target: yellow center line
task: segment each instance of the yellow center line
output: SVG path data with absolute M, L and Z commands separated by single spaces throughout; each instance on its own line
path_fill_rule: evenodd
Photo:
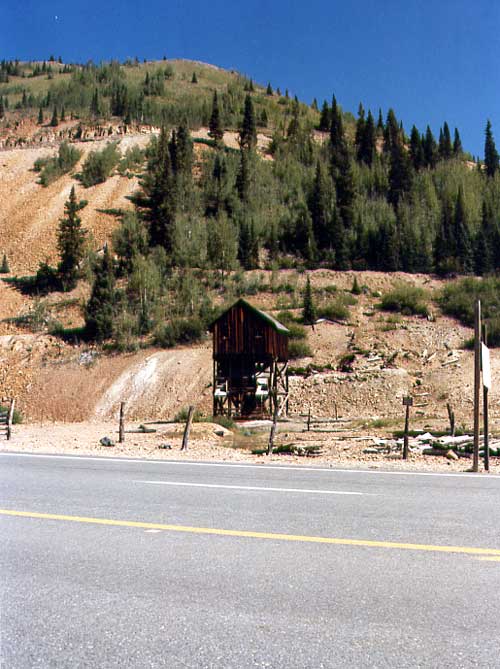
M 500 549 L 460 546 L 439 545 L 356 539 L 300 535 L 239 530 L 231 530 L 218 528 L 198 527 L 146 522 L 87 517 L 0 509 L 0 515 L 38 519 L 53 520 L 100 525 L 108 526 L 163 530 L 175 532 L 198 534 L 295 542 L 394 549 L 443 553 L 468 554 L 478 556 L 493 556 L 485 559 L 500 559 Z

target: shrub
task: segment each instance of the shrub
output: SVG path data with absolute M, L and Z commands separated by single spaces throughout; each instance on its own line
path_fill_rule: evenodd
M 320 306 L 317 311 L 319 318 L 324 318 L 330 320 L 347 320 L 349 316 L 349 310 L 340 300 L 336 300 L 336 301 Z
M 229 430 L 235 429 L 236 425 L 234 421 L 231 417 L 220 415 L 216 416 L 213 416 L 211 420 L 214 423 L 220 425 L 225 428 Z
M 64 141 L 59 147 L 58 156 L 51 158 L 41 158 L 35 161 L 34 167 L 35 171 L 40 171 L 39 183 L 46 187 L 55 181 L 64 174 L 69 172 L 77 163 L 81 156 L 81 152 Z
M 178 344 L 182 344 L 193 343 L 201 340 L 205 333 L 205 325 L 200 318 L 194 318 L 178 319 L 166 324 L 156 333 L 154 343 L 165 348 L 171 348 Z
M 471 326 L 474 324 L 474 306 L 477 299 L 481 299 L 481 305 L 483 318 L 490 319 L 500 316 L 500 277 L 489 277 L 482 279 L 468 278 L 446 285 L 439 298 L 439 303 L 443 312 L 460 320 L 463 324 Z
M 386 311 L 390 311 L 399 312 L 405 315 L 415 315 L 428 316 L 428 308 L 426 302 L 426 292 L 421 288 L 412 286 L 408 284 L 401 283 L 388 292 L 383 295 L 379 307 Z
M 287 327 L 290 333 L 288 338 L 291 340 L 298 341 L 302 341 L 307 339 L 307 332 L 305 328 L 301 325 L 297 323 L 288 323 L 286 327 Z
M 22 423 L 23 419 L 22 414 L 16 409 L 14 409 L 13 417 L 12 422 L 14 424 L 18 424 Z M 2 405 L 0 405 L 0 411 L 3 412 L 9 412 L 10 407 Z
M 130 171 L 136 171 L 140 169 L 145 159 L 145 151 L 141 150 L 136 144 L 126 151 L 124 155 L 119 162 L 117 169 L 120 175 L 126 175 Z
M 353 372 L 353 364 L 355 360 L 355 353 L 347 353 L 341 357 L 338 363 L 337 367 L 339 371 L 344 372 Z
M 356 275 L 353 281 L 353 284 L 351 289 L 351 293 L 354 295 L 360 295 L 362 292 L 361 286 L 360 288 Z
M 10 271 L 6 254 L 4 252 L 0 268 L 0 273 L 5 274 L 9 273 Z
M 189 407 L 184 407 L 173 417 L 173 422 L 186 422 L 188 415 L 189 411 Z M 197 409 L 195 409 L 193 414 L 192 421 L 195 422 L 203 422 L 204 418 L 201 412 Z
M 312 352 L 309 345 L 306 341 L 293 339 L 289 342 L 288 349 L 290 359 L 293 359 L 312 356 Z
M 97 184 L 105 182 L 119 161 L 120 157 L 117 142 L 112 142 L 100 151 L 94 151 L 90 152 L 83 165 L 82 172 L 78 177 L 82 184 L 87 188 Z

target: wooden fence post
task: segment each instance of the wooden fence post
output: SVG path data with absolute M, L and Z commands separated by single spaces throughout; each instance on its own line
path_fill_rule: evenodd
M 455 415 L 450 403 L 447 403 L 447 409 L 450 425 L 450 432 L 451 436 L 455 437 Z
M 119 422 L 119 443 L 123 443 L 125 440 L 125 432 L 124 419 L 125 403 L 121 401 L 120 405 Z
M 7 440 L 11 440 L 12 427 L 14 414 L 15 404 L 15 399 L 13 398 L 10 405 L 7 423 L 7 435 L 6 433 Z
M 195 407 L 191 405 L 189 407 L 187 419 L 184 431 L 182 444 L 181 451 L 188 450 L 188 446 L 189 434 L 193 417 Z

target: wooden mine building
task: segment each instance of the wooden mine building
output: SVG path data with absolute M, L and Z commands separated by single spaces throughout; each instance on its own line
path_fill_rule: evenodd
M 253 306 L 244 299 L 240 299 L 211 324 L 210 329 L 213 335 L 213 414 L 234 417 L 267 417 L 273 415 L 275 409 L 286 414 L 288 394 L 288 329 L 271 316 Z

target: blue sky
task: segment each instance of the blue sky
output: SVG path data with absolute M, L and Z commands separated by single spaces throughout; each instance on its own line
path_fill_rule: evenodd
M 5 1 L 0 8 L 0 30 L 1 58 L 42 59 L 53 53 L 67 61 L 105 60 L 109 59 L 179 57 L 200 60 L 241 71 L 260 83 L 287 88 L 304 101 L 330 99 L 333 92 L 344 109 L 356 112 L 359 102 L 377 113 L 380 106 L 385 114 L 392 105 L 408 132 L 414 122 L 423 131 L 428 122 L 436 135 L 445 119 L 452 129 L 458 125 L 465 149 L 483 156 L 485 120 L 491 119 L 495 136 L 500 146 L 500 69 L 497 55 L 500 51 L 500 2 L 496 0 L 345 0 L 298 0 L 197 1 L 175 0 L 80 2 L 22 0 L 18 3 Z

